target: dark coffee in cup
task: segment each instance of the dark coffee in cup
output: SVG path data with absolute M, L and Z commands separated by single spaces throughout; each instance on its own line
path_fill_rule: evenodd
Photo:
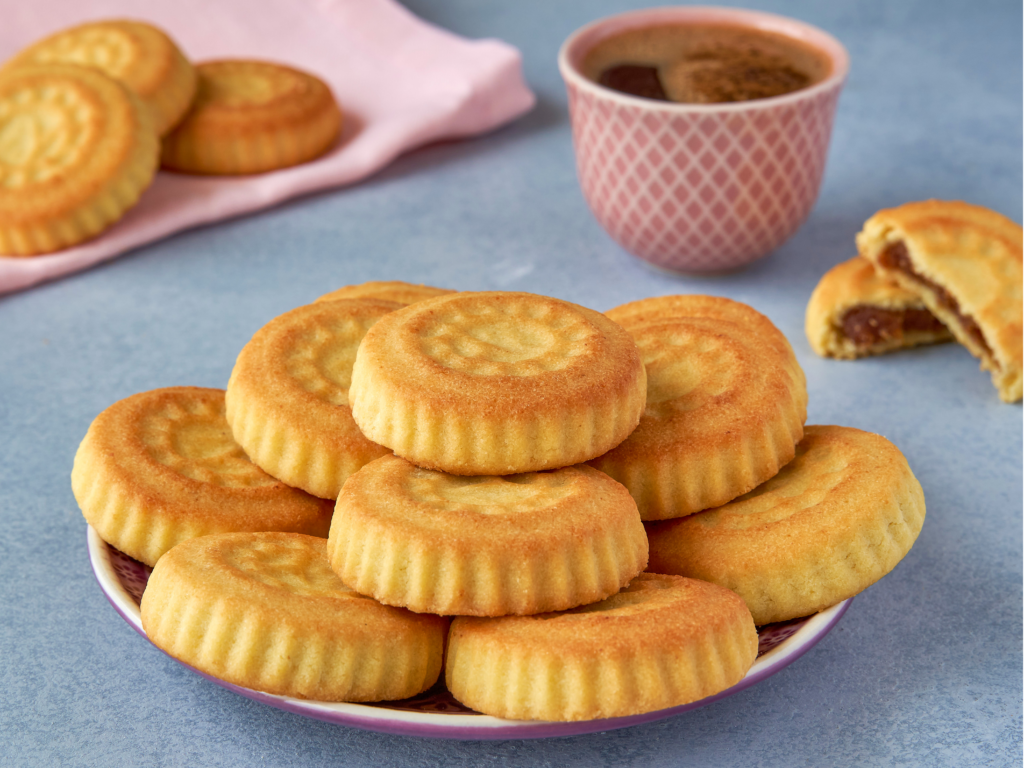
M 668 24 L 628 30 L 602 40 L 586 53 L 581 66 L 582 75 L 595 82 L 618 91 L 647 98 L 684 103 L 717 103 L 743 101 L 778 96 L 811 86 L 827 78 L 831 72 L 831 61 L 825 53 L 792 37 L 751 27 L 722 24 Z

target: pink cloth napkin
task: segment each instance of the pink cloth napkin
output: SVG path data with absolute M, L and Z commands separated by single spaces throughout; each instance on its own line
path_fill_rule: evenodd
M 30 42 L 64 27 L 100 18 L 135 18 L 148 21 L 167 31 L 192 61 L 232 57 L 260 58 L 293 65 L 318 75 L 330 85 L 346 116 L 340 143 L 325 157 L 296 167 L 248 177 L 207 178 L 162 172 L 122 220 L 93 240 L 54 254 L 26 258 L 0 257 L 0 295 L 89 267 L 183 229 L 262 209 L 303 193 L 354 183 L 384 167 L 400 153 L 428 142 L 486 132 L 521 115 L 534 105 L 534 96 L 523 81 L 520 53 L 498 40 L 467 40 L 418 19 L 393 0 L 171 0 L 143 4 L 135 0 L 32 0 L 7 4 L 0 27 L 0 60 L 5 60 Z

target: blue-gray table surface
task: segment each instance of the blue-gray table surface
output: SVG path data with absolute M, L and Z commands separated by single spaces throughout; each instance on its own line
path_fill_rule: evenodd
M 821 273 L 855 253 L 853 237 L 864 220 L 879 208 L 930 197 L 968 200 L 1022 220 L 1022 11 L 1016 0 L 866 0 L 826 3 L 809 0 L 766 0 L 754 7 L 804 19 L 836 35 L 851 53 L 852 71 L 840 102 L 824 185 L 810 219 L 790 242 L 743 272 L 706 278 L 668 276 L 636 261 L 609 239 L 590 215 L 577 185 L 564 90 L 555 65 L 556 51 L 569 32 L 595 18 L 642 5 L 636 0 L 582 1 L 406 0 L 417 15 L 469 38 L 498 37 L 518 47 L 539 104 L 528 116 L 487 136 L 421 148 L 357 186 L 310 196 L 252 216 L 182 233 L 88 271 L 0 299 L 0 712 L 0 766 L 638 765 L 996 765 L 1020 765 L 1022 680 L 1022 430 L 1020 405 L 1003 405 L 976 360 L 957 344 L 947 344 L 853 363 L 822 360 L 812 353 L 803 334 L 804 307 Z M 672 293 L 711 293 L 747 302 L 770 317 L 788 336 L 808 377 L 810 423 L 835 423 L 882 433 L 904 452 L 926 491 L 928 517 L 915 547 L 893 572 L 858 596 L 836 629 L 804 657 L 767 681 L 697 711 L 642 726 L 573 738 L 514 742 L 461 742 L 383 735 L 307 719 L 241 698 L 180 666 L 137 635 L 110 607 L 90 573 L 83 523 L 68 482 L 73 455 L 91 420 L 106 406 L 132 393 L 170 385 L 224 386 L 239 348 L 269 319 L 341 285 L 387 278 L 465 289 L 510 289 L 548 294 L 603 310 L 637 298 Z

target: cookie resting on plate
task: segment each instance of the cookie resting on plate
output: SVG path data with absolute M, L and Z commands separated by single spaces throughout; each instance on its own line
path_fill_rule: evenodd
M 920 485 L 901 452 L 884 437 L 848 427 L 808 426 L 795 458 L 767 483 L 728 504 L 682 519 L 647 525 L 650 547 L 650 570 L 712 581 L 737 592 L 745 600 L 758 626 L 813 614 L 858 594 L 891 571 L 911 548 L 921 530 L 925 515 L 925 499 Z
M 288 531 L 327 537 L 333 505 L 279 482 L 252 463 L 234 440 L 226 420 L 223 390 L 191 387 L 173 387 L 135 394 L 108 407 L 92 422 L 76 454 L 71 476 L 72 489 L 83 515 L 104 541 L 143 563 L 153 566 L 170 548 L 184 540 L 215 533 L 239 531 Z
M 647 539 L 634 502 L 624 487 L 586 464 L 543 472 L 501 476 L 456 476 L 416 466 L 396 456 L 386 456 L 368 464 L 348 479 L 339 497 L 329 537 L 329 557 L 333 568 L 350 587 L 388 604 L 436 614 L 492 616 L 559 610 L 598 601 L 618 591 L 647 566 Z
M 452 620 L 444 675 L 450 692 L 463 704 L 495 717 L 525 720 L 572 721 L 627 716 L 685 704 L 723 691 L 741 680 L 757 657 L 758 637 L 748 609 L 736 594 L 711 583 L 676 576 L 642 573 L 622 591 L 598 603 L 561 613 L 493 618 L 460 617 Z
M 607 315 L 620 324 L 635 338 L 647 371 L 647 404 L 637 429 L 617 447 L 589 463 L 625 485 L 636 500 L 643 520 L 678 518 L 725 503 L 772 477 L 793 455 L 806 417 L 807 395 L 804 375 L 786 338 L 766 317 L 745 304 L 714 296 L 682 295 L 639 300 L 608 311 Z
M 363 465 L 390 452 L 363 435 L 352 418 L 349 395 L 352 367 L 360 343 L 369 328 L 402 305 L 394 302 L 365 298 L 321 302 L 298 307 L 271 320 L 243 347 L 232 371 L 226 390 L 226 416 L 236 440 L 257 465 L 284 482 L 322 498 L 336 500 L 345 479 Z
M 598 312 L 558 299 L 518 292 L 460 292 L 420 301 L 383 318 L 363 339 L 354 363 L 350 394 L 353 417 L 365 436 L 418 465 L 460 475 L 504 475 L 569 466 L 596 457 L 618 444 L 635 428 L 645 403 L 646 377 L 636 344 L 622 328 Z
M 171 656 L 207 674 L 236 685 L 274 694 L 325 701 L 373 701 L 402 699 L 422 692 L 434 684 L 441 671 L 448 620 L 382 605 L 347 588 L 326 563 L 326 539 L 290 533 L 241 533 L 207 536 L 182 543 L 166 554 L 154 568 L 141 601 L 142 626 L 152 642 Z

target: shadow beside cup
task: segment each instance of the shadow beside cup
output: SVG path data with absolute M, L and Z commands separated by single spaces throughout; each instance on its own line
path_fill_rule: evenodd
M 595 21 L 572 34 L 559 51 L 559 68 L 566 84 L 578 174 L 584 197 L 603 229 L 628 252 L 661 268 L 685 273 L 718 272 L 739 268 L 771 252 L 794 234 L 811 212 L 821 184 L 837 102 L 849 68 L 848 54 L 835 37 L 802 22 L 762 12 L 710 7 L 664 7 L 630 12 Z M 606 88 L 585 77 L 580 70 L 584 58 L 598 43 L 628 30 L 682 24 L 739 26 L 784 35 L 816 48 L 828 58 L 831 67 L 826 77 L 814 85 L 779 96 L 736 102 L 708 104 L 671 103 L 633 96 Z

